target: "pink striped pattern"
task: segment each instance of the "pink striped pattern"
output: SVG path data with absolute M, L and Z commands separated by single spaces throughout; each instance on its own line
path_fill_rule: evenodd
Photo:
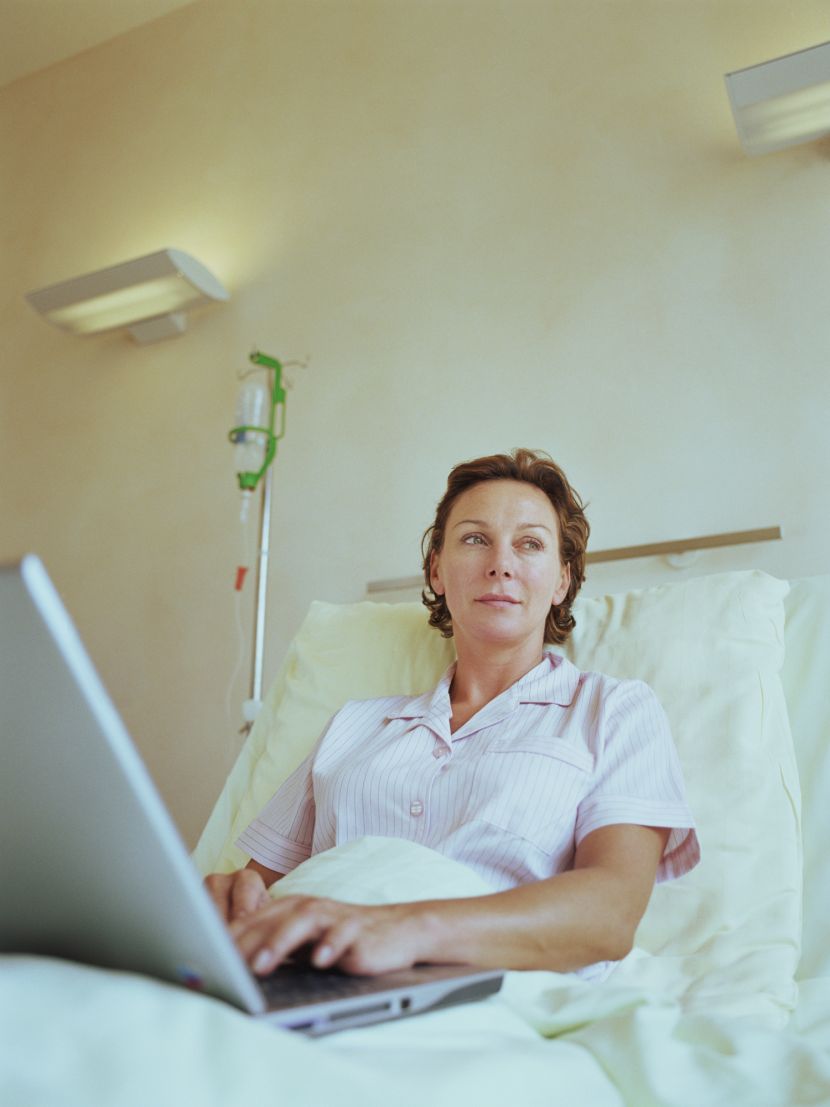
M 569 661 L 551 653 L 532 671 L 491 702 L 454 734 L 450 734 L 450 668 L 434 691 L 418 697 L 397 697 L 347 703 L 334 717 L 313 750 L 241 836 L 237 844 L 259 863 L 284 874 L 313 854 L 366 835 L 397 837 L 421 843 L 470 866 L 497 891 L 554 875 L 571 867 L 576 846 L 587 834 L 606 825 L 628 823 L 672 828 L 656 879 L 674 879 L 694 866 L 700 855 L 694 821 L 686 802 L 681 771 L 665 714 L 647 684 L 578 671 Z

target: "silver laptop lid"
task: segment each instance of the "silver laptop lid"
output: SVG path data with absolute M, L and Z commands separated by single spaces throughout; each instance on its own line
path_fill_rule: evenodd
M 182 841 L 97 674 L 64 607 L 40 560 L 28 555 L 18 566 L 0 567 L 0 884 L 4 890 L 0 924 L 0 950 L 56 955 L 108 967 L 126 968 L 197 988 L 258 1014 L 265 1009 L 264 999 L 203 888 Z

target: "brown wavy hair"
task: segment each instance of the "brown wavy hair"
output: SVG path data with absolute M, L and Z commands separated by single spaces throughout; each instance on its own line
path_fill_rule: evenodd
M 443 637 L 450 638 L 453 633 L 451 615 L 443 595 L 437 595 L 432 589 L 430 567 L 432 554 L 442 552 L 446 525 L 452 506 L 461 494 L 473 486 L 489 480 L 508 480 L 528 482 L 538 488 L 547 496 L 557 516 L 559 527 L 559 549 L 561 561 L 570 568 L 570 584 L 562 603 L 551 607 L 545 625 L 545 642 L 563 644 L 576 624 L 570 608 L 585 578 L 585 556 L 590 529 L 580 497 L 570 485 L 562 469 L 543 451 L 520 448 L 509 454 L 490 455 L 458 464 L 450 472 L 445 493 L 437 506 L 434 522 L 425 532 L 422 539 L 423 569 L 426 587 L 422 592 L 422 601 L 429 611 L 429 624 L 441 631 Z

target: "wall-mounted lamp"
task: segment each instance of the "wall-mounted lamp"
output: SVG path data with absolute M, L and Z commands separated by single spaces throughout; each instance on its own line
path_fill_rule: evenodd
M 830 42 L 726 74 L 725 80 L 740 140 L 747 153 L 754 155 L 768 153 L 796 144 L 812 141 L 830 132 Z
M 227 290 L 200 262 L 185 252 L 174 249 L 167 249 L 74 278 L 26 294 L 27 301 L 52 324 L 76 334 L 90 334 L 125 326 L 138 343 L 147 343 L 181 334 L 186 328 L 185 311 L 197 306 L 230 299 Z

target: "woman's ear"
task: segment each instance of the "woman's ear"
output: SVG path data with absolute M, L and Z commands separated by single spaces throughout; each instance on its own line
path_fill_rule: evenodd
M 571 582 L 570 565 L 567 563 L 562 566 L 559 583 L 553 595 L 552 607 L 561 604 L 567 594 Z
M 430 551 L 430 585 L 435 595 L 439 596 L 444 594 L 444 587 L 440 580 L 439 561 L 439 557 L 435 550 Z

